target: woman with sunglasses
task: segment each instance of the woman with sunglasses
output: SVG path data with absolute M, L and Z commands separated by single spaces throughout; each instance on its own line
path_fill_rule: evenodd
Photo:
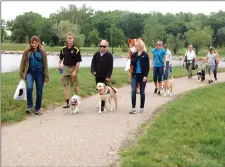
M 154 85 L 155 83 L 155 88 L 154 92 L 156 95 L 157 91 L 159 96 L 160 95 L 160 91 L 162 79 L 164 73 L 166 69 L 166 51 L 163 47 L 163 42 L 161 41 L 157 41 L 156 46 L 157 47 L 152 50 L 153 55 L 152 58 L 153 75 Z
M 132 79 L 131 85 L 132 91 L 131 99 L 132 101 L 132 109 L 130 112 L 130 114 L 135 114 L 136 112 L 136 91 L 138 83 L 140 84 L 140 94 L 141 98 L 140 109 L 141 114 L 144 110 L 145 98 L 145 88 L 149 71 L 150 66 L 149 65 L 149 57 L 147 53 L 146 52 L 146 48 L 144 43 L 141 39 L 137 39 L 135 43 L 135 47 L 137 52 L 133 53 L 131 57 L 131 65 L 133 66 Z
M 100 43 L 99 48 L 100 46 L 99 51 L 96 52 L 93 57 L 91 64 L 91 73 L 95 76 L 96 84 L 100 82 L 100 83 L 104 83 L 109 82 L 113 71 L 113 58 L 112 54 L 108 51 L 108 43 L 106 40 L 102 40 Z M 105 104 L 104 100 L 103 102 L 102 100 L 101 110 L 103 111 Z

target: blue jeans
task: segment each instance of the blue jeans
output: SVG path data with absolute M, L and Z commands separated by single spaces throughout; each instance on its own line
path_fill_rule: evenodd
M 168 79 L 169 73 L 169 72 L 172 73 L 172 68 L 171 68 L 168 60 L 166 63 L 166 70 L 164 74 L 163 75 L 163 79 L 166 80 Z
M 164 69 L 163 68 L 165 67 L 154 67 L 153 70 L 153 79 L 155 84 L 158 80 L 159 84 L 162 80 L 163 75 L 163 71 Z
M 143 82 L 143 75 L 141 74 L 134 74 L 132 77 L 131 87 L 132 89 L 132 93 L 131 97 L 132 101 L 132 108 L 135 108 L 136 106 L 136 91 L 138 83 L 140 83 L 140 95 L 141 101 L 140 108 L 144 108 L 145 98 L 145 90 L 146 82 Z
M 36 89 L 36 102 L 35 111 L 39 111 L 41 107 L 42 100 L 42 96 L 44 81 L 44 70 L 42 69 L 37 69 L 35 70 L 29 71 L 26 76 L 26 80 L 27 94 L 27 105 L 28 109 L 33 107 L 33 100 L 32 96 L 33 88 L 33 84 L 35 81 Z

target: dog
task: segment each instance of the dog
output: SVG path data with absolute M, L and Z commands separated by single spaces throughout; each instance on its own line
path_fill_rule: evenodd
M 201 70 L 197 72 L 198 83 L 199 82 L 203 82 L 205 79 L 205 70 L 201 65 Z
M 75 95 L 73 95 L 70 100 L 70 112 L 71 114 L 75 114 L 79 112 L 80 103 L 81 99 L 79 96 Z
M 167 96 L 168 93 L 171 97 L 172 96 L 173 84 L 173 80 L 174 80 L 172 76 L 171 79 L 166 80 L 162 82 L 161 87 L 161 89 L 165 89 L 163 90 L 165 91 L 164 96 Z
M 111 102 L 113 98 L 114 102 L 115 102 L 115 107 L 117 111 L 117 101 L 118 97 L 117 95 L 117 91 L 114 87 L 107 85 L 107 86 L 103 83 L 97 83 L 96 88 L 97 93 L 98 91 L 99 99 L 99 109 L 98 113 L 102 113 L 101 108 L 101 101 L 105 101 L 105 106 L 104 111 L 106 107 L 107 111 L 108 109 L 107 110 L 108 105 L 110 107 L 110 111 L 112 111 L 112 106 Z

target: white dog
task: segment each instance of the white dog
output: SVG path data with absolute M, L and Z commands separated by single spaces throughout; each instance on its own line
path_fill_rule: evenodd
M 73 95 L 70 100 L 70 111 L 71 115 L 72 113 L 77 114 L 75 113 L 79 112 L 80 103 L 81 99 L 79 96 L 75 95 Z
M 115 102 L 115 107 L 117 110 L 117 91 L 114 87 L 110 86 L 107 86 L 103 83 L 97 83 L 96 90 L 98 91 L 99 97 L 99 109 L 98 113 L 102 113 L 101 110 L 101 101 L 105 101 L 105 108 L 107 109 L 108 104 L 110 108 L 110 111 L 112 111 L 112 107 L 111 102 L 113 98 Z

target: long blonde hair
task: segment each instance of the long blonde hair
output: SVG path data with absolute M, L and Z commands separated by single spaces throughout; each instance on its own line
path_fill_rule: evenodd
M 146 49 L 145 44 L 141 38 L 139 38 L 134 42 L 138 42 L 140 45 L 141 50 L 142 48 L 142 51 L 146 52 Z

